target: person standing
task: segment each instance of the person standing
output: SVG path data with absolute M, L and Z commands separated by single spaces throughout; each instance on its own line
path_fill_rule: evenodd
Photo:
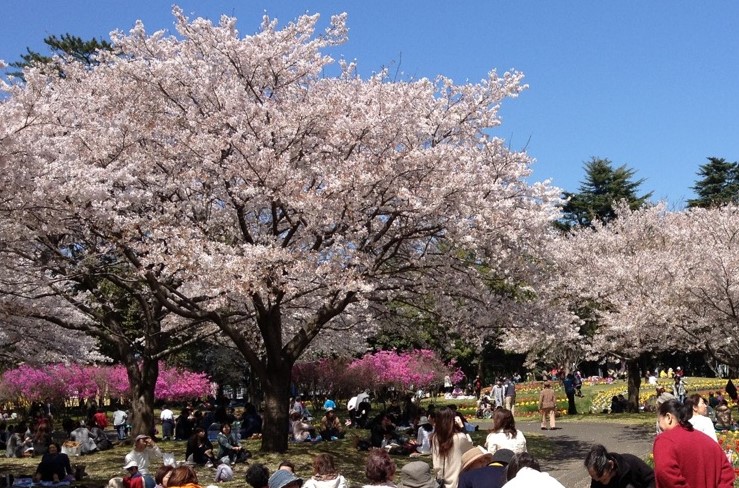
M 175 421 L 174 412 L 167 407 L 167 405 L 163 405 L 162 410 L 160 414 L 160 418 L 162 425 L 162 432 L 163 440 L 169 440 L 173 438 L 174 433 Z
M 541 430 L 547 430 L 546 425 L 546 418 L 549 417 L 549 429 L 554 431 L 555 427 L 556 397 L 549 381 L 544 381 L 543 388 L 540 393 L 539 404 L 539 410 L 541 413 Z
M 494 402 L 493 409 L 500 407 L 503 408 L 505 405 L 504 400 L 505 394 L 505 390 L 500 379 L 497 379 L 495 384 L 492 388 L 491 392 L 491 396 Z
M 660 405 L 658 419 L 662 433 L 656 436 L 653 448 L 656 484 L 658 488 L 666 487 L 687 486 L 694 488 L 733 488 L 735 477 L 733 469 L 721 447 L 706 435 L 694 430 L 688 419 L 692 413 L 690 406 L 681 404 L 677 399 L 671 399 Z
M 576 388 L 575 387 L 575 379 L 574 374 L 570 373 L 566 375 L 563 381 L 563 385 L 568 401 L 568 415 L 576 415 L 577 413 L 575 401 Z
M 119 404 L 113 414 L 113 426 L 117 432 L 117 436 L 119 441 L 126 439 L 126 427 L 128 415 L 123 409 L 121 405 Z
M 479 375 L 475 377 L 473 384 L 476 399 L 480 399 L 482 387 L 482 381 Z
M 515 415 L 515 399 L 516 395 L 515 382 L 509 379 L 506 379 L 505 384 L 505 408 L 511 411 L 512 414 Z
M 684 402 L 687 394 L 686 383 L 683 376 L 674 375 L 674 379 L 673 390 L 673 394 L 680 402 Z

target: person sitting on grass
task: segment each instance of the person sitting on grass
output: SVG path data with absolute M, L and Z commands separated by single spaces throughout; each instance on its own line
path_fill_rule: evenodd
M 231 464 L 235 464 L 237 462 L 244 462 L 249 456 L 248 451 L 244 450 L 240 444 L 235 434 L 231 430 L 231 426 L 228 422 L 221 425 L 221 430 L 217 436 L 217 440 L 219 447 L 218 459 L 223 461 L 227 457 Z
M 128 473 L 128 475 L 124 476 L 122 480 L 123 486 L 126 488 L 145 488 L 145 481 L 143 475 L 139 472 L 138 467 L 136 461 L 132 461 L 127 462 L 124 468 Z
M 313 462 L 313 476 L 304 483 L 304 488 L 347 488 L 347 483 L 345 478 L 339 473 L 335 466 L 333 457 L 329 454 L 324 453 L 316 455 Z
M 302 415 L 295 411 L 290 416 L 292 423 L 292 434 L 294 442 L 313 442 L 320 441 L 321 437 L 317 435 L 314 428 L 308 423 L 304 421 Z
M 393 481 L 397 468 L 395 463 L 386 450 L 375 448 L 370 450 L 367 459 L 365 469 L 365 473 L 368 483 L 362 488 L 376 488 L 383 487 L 396 488 Z
M 73 473 L 68 455 L 61 452 L 61 446 L 56 442 L 51 442 L 48 447 L 39 464 L 33 477 L 35 482 L 42 481 L 52 482 L 73 481 L 74 479 Z
M 527 445 L 525 437 L 523 433 L 520 429 L 516 429 L 514 417 L 510 410 L 504 409 L 499 409 L 495 411 L 493 418 L 493 426 L 485 441 L 485 447 L 492 455 L 499 449 L 509 449 L 516 454 L 527 451 Z
M 152 462 L 151 458 L 154 456 L 161 458 L 163 454 L 161 450 L 148 435 L 139 435 L 135 438 L 133 450 L 126 455 L 125 460 L 127 465 L 132 461 L 136 462 L 137 470 L 144 478 L 145 488 L 154 488 L 156 483 L 154 477 L 150 474 L 150 470 Z
M 187 442 L 185 457 L 186 461 L 199 465 L 206 465 L 207 467 L 211 467 L 215 465 L 215 461 L 213 454 L 213 446 L 211 442 L 207 437 L 205 430 L 201 427 L 197 427 Z
M 279 469 L 270 476 L 268 483 L 268 488 L 299 488 L 303 485 L 303 480 L 295 476 L 294 472 L 284 469 Z
M 343 425 L 333 409 L 328 409 L 320 422 L 320 431 L 322 439 L 331 440 L 344 439 Z
M 268 468 L 264 464 L 256 463 L 258 464 L 253 464 L 247 469 L 245 477 L 247 484 L 253 488 L 268 488 L 268 483 L 270 476 Z
M 184 488 L 202 488 L 199 484 L 197 475 L 193 469 L 188 466 L 179 466 L 173 470 L 167 483 L 167 488 L 175 488 L 179 487 Z
M 168 488 L 168 481 L 175 467 L 168 465 L 163 465 L 157 469 L 154 476 L 156 484 L 156 488 Z
M 609 453 L 603 445 L 596 444 L 591 449 L 584 460 L 584 464 L 591 478 L 591 488 L 653 488 L 655 484 L 654 470 L 638 457 L 631 454 L 623 454 Z

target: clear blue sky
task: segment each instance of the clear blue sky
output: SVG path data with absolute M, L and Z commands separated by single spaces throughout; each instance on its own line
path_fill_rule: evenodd
M 535 160 L 534 180 L 550 179 L 564 190 L 576 191 L 583 177 L 582 164 L 593 155 L 635 168 L 638 177 L 647 179 L 641 189 L 679 209 L 691 197 L 697 169 L 710 155 L 739 161 L 739 2 L 642 0 L 625 0 L 608 2 L 532 0 L 494 1 L 371 0 L 367 1 L 289 0 L 188 0 L 177 3 L 192 17 L 218 18 L 223 13 L 237 17 L 241 35 L 256 33 L 264 12 L 284 24 L 303 13 L 320 13 L 326 22 L 332 14 L 348 11 L 349 41 L 332 54 L 357 61 L 363 77 L 385 66 L 410 78 L 433 77 L 440 73 L 458 82 L 479 81 L 494 67 L 501 73 L 512 68 L 524 72 L 530 89 L 503 106 L 503 125 L 498 132 L 515 149 L 525 148 Z M 174 28 L 170 2 L 157 0 L 5 0 L 0 3 L 0 60 L 16 61 L 27 46 L 43 52 L 43 37 L 68 33 L 85 38 L 107 38 L 113 28 L 128 31 L 139 18 L 149 31 Z

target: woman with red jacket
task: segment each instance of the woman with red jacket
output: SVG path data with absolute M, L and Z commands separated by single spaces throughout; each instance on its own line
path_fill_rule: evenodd
M 674 398 L 661 404 L 659 408 L 658 422 L 662 432 L 656 436 L 653 449 L 655 468 L 654 467 L 657 488 L 680 486 L 689 486 L 693 488 L 733 488 L 735 476 L 733 469 L 721 447 L 713 440 L 701 432 L 694 430 L 689 420 L 693 410 Z

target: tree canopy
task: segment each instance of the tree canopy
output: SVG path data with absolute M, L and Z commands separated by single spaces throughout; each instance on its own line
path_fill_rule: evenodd
M 591 226 L 596 220 L 607 223 L 613 220 L 616 216 L 615 208 L 620 201 L 625 200 L 631 209 L 637 209 L 646 203 L 652 195 L 652 191 L 642 195 L 638 195 L 640 187 L 644 179 L 634 180 L 635 170 L 631 169 L 624 165 L 614 168 L 611 160 L 594 157 L 584 165 L 585 177 L 581 184 L 577 193 L 564 192 L 564 197 L 566 201 L 562 209 L 563 215 L 559 222 L 559 226 L 564 229 L 568 229 L 578 226 Z
M 724 205 L 730 203 L 739 203 L 739 163 L 735 162 L 728 162 L 723 158 L 709 157 L 708 162 L 700 166 L 698 173 L 700 178 L 692 188 L 696 192 L 697 198 L 688 200 L 688 207 L 700 207 L 704 208 Z
M 292 366 L 312 343 L 349 345 L 375 328 L 374 315 L 394 299 L 413 304 L 428 299 L 442 323 L 478 332 L 496 318 L 508 315 L 526 324 L 525 316 L 505 312 L 516 300 L 494 294 L 488 285 L 488 272 L 514 282 L 527 272 L 539 240 L 555 217 L 559 191 L 544 184 L 527 184 L 530 161 L 526 154 L 510 151 L 503 140 L 489 136 L 488 129 L 499 124 L 498 106 L 521 91 L 521 73 L 491 74 L 478 84 L 455 85 L 451 79 L 394 81 L 382 73 L 362 81 L 345 62 L 340 77 L 325 77 L 326 67 L 333 60 L 321 51 L 346 40 L 345 16 L 335 16 L 326 32 L 314 35 L 317 16 L 304 16 L 282 28 L 267 18 L 256 35 L 239 37 L 233 18 L 223 17 L 219 26 L 202 19 L 191 21 L 175 8 L 179 36 L 147 35 L 141 22 L 128 34 L 117 33 L 112 40 L 116 54 L 101 52 L 99 66 L 68 60 L 62 78 L 32 66 L 24 71 L 26 84 L 7 87 L 10 96 L 0 104 L 0 164 L 3 170 L 2 226 L 32 247 L 39 236 L 77 234 L 86 237 L 87 252 L 95 256 L 115 255 L 128 270 L 125 286 L 149 290 L 155 302 L 185 322 L 214 324 L 231 340 L 262 382 L 266 405 L 263 450 L 286 450 L 287 402 Z M 52 286 L 36 262 L 39 287 Z

